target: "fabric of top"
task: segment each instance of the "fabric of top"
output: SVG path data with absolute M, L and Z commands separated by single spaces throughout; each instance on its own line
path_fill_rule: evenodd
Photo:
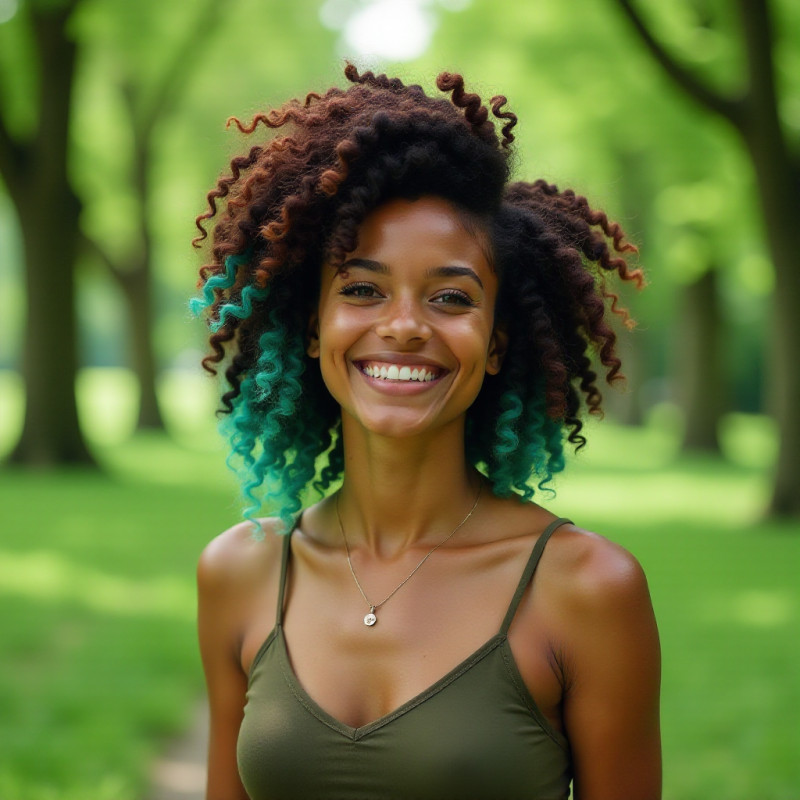
M 251 800 L 450 800 L 567 800 L 572 773 L 567 740 L 550 725 L 523 684 L 506 636 L 523 593 L 532 578 L 542 552 L 554 529 L 569 521 L 560 518 L 547 527 L 536 543 L 499 632 L 434 685 L 386 716 L 355 729 L 326 714 L 302 688 L 291 669 L 282 628 L 284 590 L 291 549 L 288 535 L 284 544 L 277 623 L 256 656 L 250 671 L 244 717 L 240 730 L 237 752 L 240 776 Z

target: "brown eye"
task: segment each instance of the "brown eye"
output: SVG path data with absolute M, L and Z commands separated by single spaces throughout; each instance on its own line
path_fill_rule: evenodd
M 367 299 L 380 296 L 373 284 L 365 283 L 353 283 L 341 288 L 338 293 L 344 296 Z
M 437 295 L 430 301 L 438 304 L 462 306 L 466 306 L 470 307 L 475 305 L 471 298 L 466 293 L 455 290 L 448 290 Z

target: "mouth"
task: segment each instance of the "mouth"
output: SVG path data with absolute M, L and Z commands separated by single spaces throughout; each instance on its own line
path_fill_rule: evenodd
M 423 383 L 435 381 L 447 371 L 441 368 L 429 365 L 420 365 L 396 364 L 389 362 L 366 361 L 357 363 L 358 369 L 368 377 L 388 382 L 407 383 Z

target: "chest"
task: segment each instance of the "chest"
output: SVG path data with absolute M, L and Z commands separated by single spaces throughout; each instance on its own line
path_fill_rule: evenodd
M 569 758 L 565 740 L 541 721 L 508 671 L 507 639 L 501 636 L 491 640 L 437 686 L 385 716 L 355 729 L 321 709 L 293 677 L 280 629 L 258 656 L 250 681 L 238 746 L 239 770 L 251 798 L 282 797 L 370 798 L 379 797 L 430 798 L 454 797 L 559 800 L 568 796 Z
M 295 558 L 291 563 L 285 593 L 282 636 L 291 676 L 306 695 L 330 717 L 354 729 L 366 726 L 414 700 L 464 664 L 500 632 L 529 554 L 524 542 L 517 552 L 502 553 L 490 560 L 471 557 L 442 559 L 436 564 L 429 564 L 374 612 L 378 621 L 371 627 L 363 623 L 369 609 L 344 563 L 314 564 Z M 545 625 L 535 619 L 534 587 L 529 586 L 515 615 L 508 657 L 522 661 L 513 665 L 544 715 L 556 728 L 560 728 L 560 686 L 552 671 Z M 378 603 L 396 583 L 398 572 L 381 575 L 369 574 L 363 585 L 371 602 Z M 247 646 L 253 654 L 267 632 L 257 624 Z

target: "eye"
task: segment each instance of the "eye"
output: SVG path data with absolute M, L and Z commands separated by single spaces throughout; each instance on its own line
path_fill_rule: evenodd
M 376 298 L 381 296 L 377 289 L 373 284 L 365 282 L 358 282 L 349 284 L 340 288 L 338 293 L 343 296 L 359 299 L 369 299 Z
M 471 307 L 477 304 L 466 293 L 459 290 L 446 290 L 435 296 L 431 301 L 433 303 L 451 306 L 460 306 Z

